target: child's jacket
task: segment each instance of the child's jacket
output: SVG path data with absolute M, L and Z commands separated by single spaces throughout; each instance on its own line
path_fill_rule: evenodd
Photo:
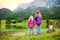
M 35 24 L 34 20 L 30 20 L 32 19 L 28 20 L 28 26 L 29 28 L 33 28 Z
M 35 20 L 37 25 L 41 25 L 42 21 L 42 18 L 38 18 L 38 16 L 35 16 Z

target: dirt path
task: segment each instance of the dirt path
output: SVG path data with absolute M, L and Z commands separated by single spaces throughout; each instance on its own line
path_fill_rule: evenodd
M 18 30 L 9 31 L 5 30 L 3 33 L 4 36 L 4 33 L 6 37 L 6 35 L 9 36 L 19 36 L 27 34 L 30 34 L 30 30 L 26 29 L 28 30 L 21 30 L 23 31 L 20 30 L 16 31 Z M 48 29 L 41 29 L 41 34 L 42 34 L 46 33 Z M 36 29 L 34 29 L 34 34 L 37 34 Z M 58 31 L 60 32 L 60 29 L 55 30 Z
M 27 30 L 23 32 L 17 32 L 10 35 L 12 36 L 18 36 L 22 35 L 29 34 L 29 30 Z M 41 29 L 41 33 L 43 33 L 47 31 L 47 29 Z M 38 34 L 36 32 L 36 29 L 34 29 L 34 34 Z

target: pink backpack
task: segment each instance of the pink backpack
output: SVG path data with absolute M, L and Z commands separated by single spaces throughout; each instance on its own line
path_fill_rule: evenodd
M 28 27 L 32 28 L 32 26 L 33 28 L 35 24 L 34 20 L 30 20 L 32 19 L 28 20 Z

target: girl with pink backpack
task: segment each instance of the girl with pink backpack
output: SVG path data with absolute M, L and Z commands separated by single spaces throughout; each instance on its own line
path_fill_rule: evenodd
M 31 15 L 28 20 L 28 26 L 30 29 L 30 34 L 34 34 L 33 28 L 35 24 L 35 22 L 33 16 Z

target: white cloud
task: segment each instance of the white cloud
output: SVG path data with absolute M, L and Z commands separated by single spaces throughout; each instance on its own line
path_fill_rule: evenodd
M 24 3 L 29 3 L 33 1 L 34 0 L 0 0 L 0 8 L 4 8 L 3 7 L 7 8 L 11 10 L 14 10 L 17 6 L 18 5 Z

